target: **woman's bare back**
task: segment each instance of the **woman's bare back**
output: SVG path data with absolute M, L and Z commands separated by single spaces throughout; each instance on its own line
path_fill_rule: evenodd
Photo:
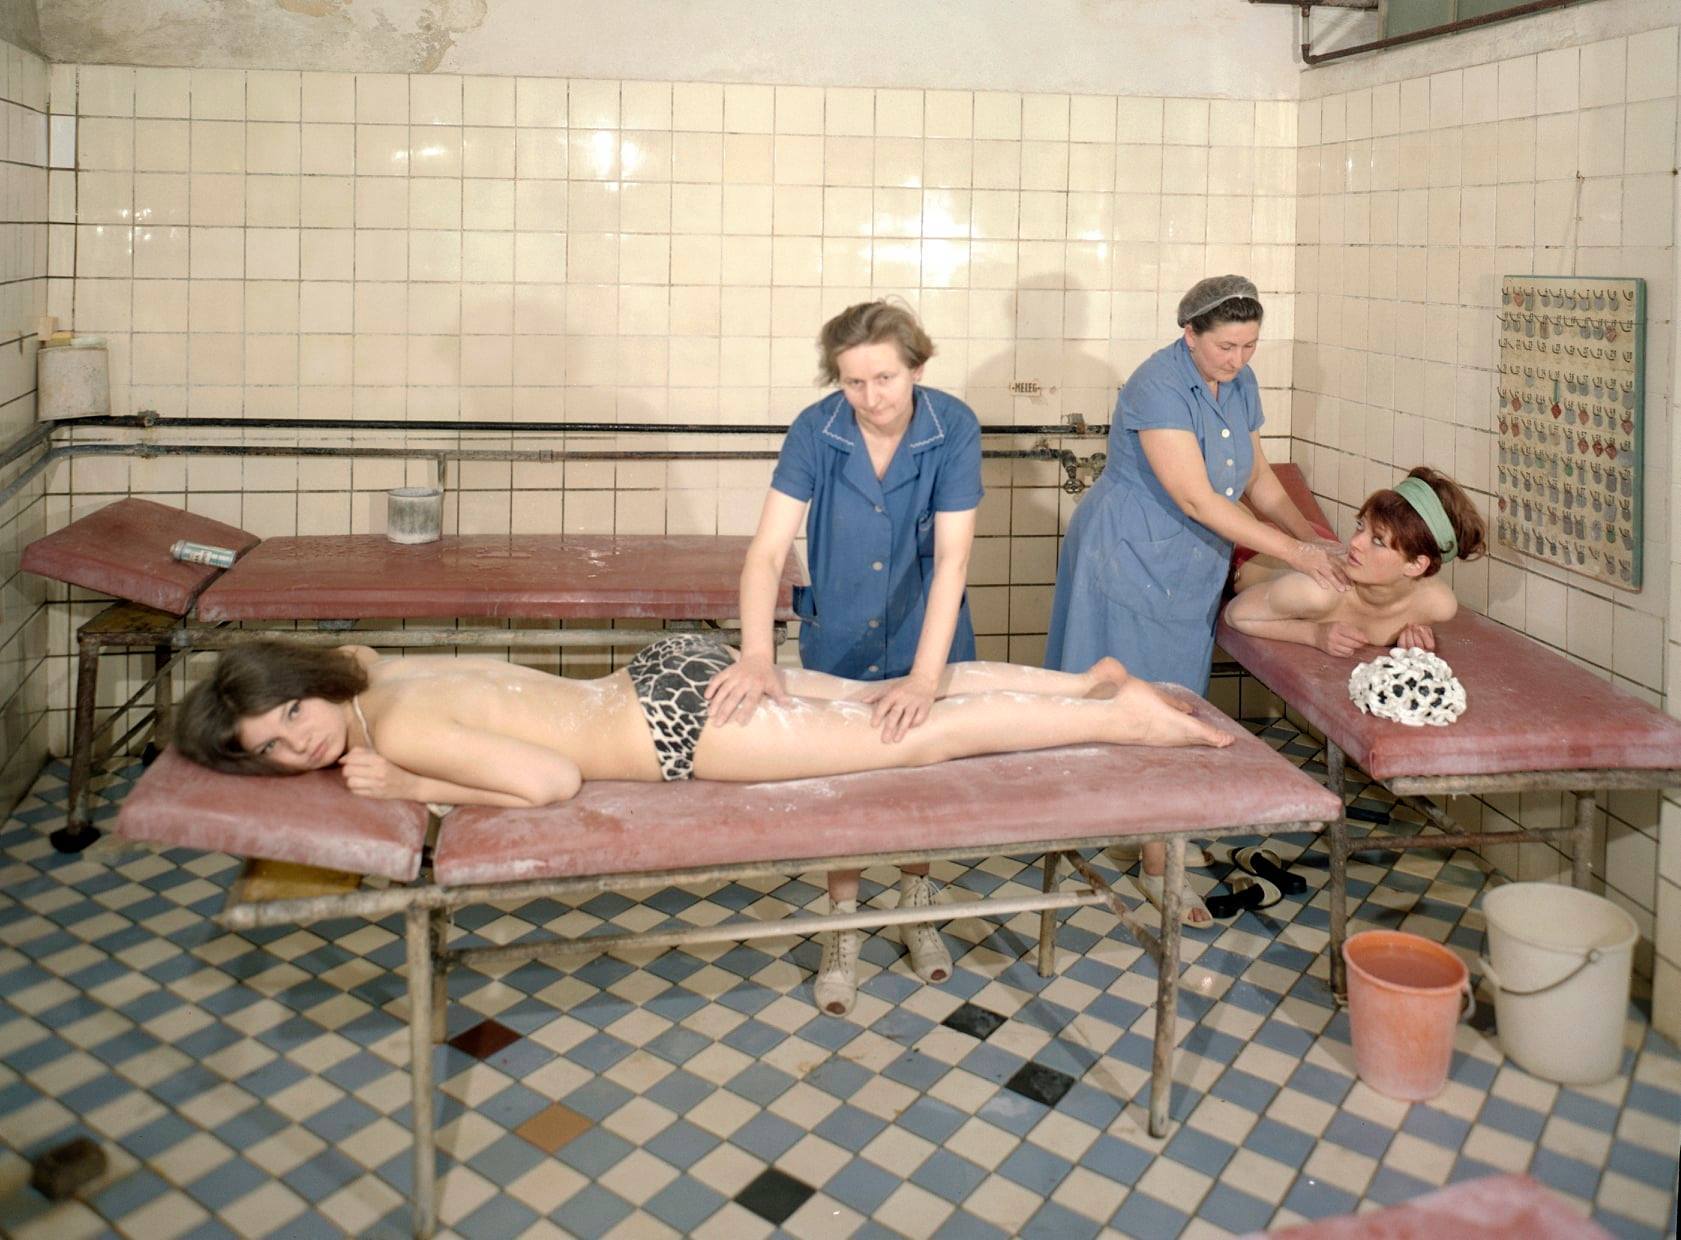
M 660 778 L 652 740 L 628 674 L 622 670 L 598 679 L 573 679 L 493 658 L 468 656 L 383 659 L 371 668 L 369 689 L 360 696 L 377 749 L 382 725 L 433 719 L 547 748 L 575 762 L 584 779 L 648 780 Z

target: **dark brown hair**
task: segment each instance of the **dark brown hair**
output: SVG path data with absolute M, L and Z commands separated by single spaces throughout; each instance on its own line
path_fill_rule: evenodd
M 935 354 L 935 346 L 912 312 L 907 307 L 884 301 L 853 304 L 826 322 L 821 329 L 818 341 L 820 360 L 819 381 L 830 385 L 839 383 L 838 356 L 857 346 L 890 342 L 896 344 L 902 361 L 911 370 L 919 369 Z
M 173 740 L 177 749 L 192 761 L 218 771 L 239 774 L 278 774 L 287 772 L 240 746 L 238 731 L 240 720 L 262 714 L 291 699 L 321 698 L 334 703 L 346 702 L 368 687 L 367 673 L 352 655 L 342 651 L 277 640 L 258 640 L 231 648 L 222 654 L 210 678 L 191 689 L 176 713 Z
M 1421 555 L 1429 558 L 1429 566 L 1421 576 L 1428 577 L 1438 573 L 1442 565 L 1441 551 L 1425 520 L 1402 495 L 1391 489 L 1382 489 L 1369 496 L 1357 515 L 1371 527 L 1383 530 L 1392 545 L 1410 560 Z M 1454 531 L 1458 560 L 1475 559 L 1485 551 L 1485 530 L 1483 521 L 1470 499 L 1459 485 L 1442 473 L 1428 466 L 1419 466 L 1410 471 L 1408 477 L 1417 477 L 1431 487 L 1440 501 Z
M 1219 303 L 1207 311 L 1188 320 L 1186 325 L 1200 336 L 1215 327 L 1228 323 L 1258 323 L 1262 321 L 1264 312 L 1260 302 L 1252 298 L 1237 297 Z

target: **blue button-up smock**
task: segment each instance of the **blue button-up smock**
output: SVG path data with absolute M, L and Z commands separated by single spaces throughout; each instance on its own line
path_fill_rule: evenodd
M 1062 546 L 1045 665 L 1080 672 L 1105 655 L 1119 658 L 1133 674 L 1155 681 L 1170 681 L 1202 694 L 1207 690 L 1216 618 L 1233 544 L 1186 515 L 1162 487 L 1143 451 L 1138 432 L 1154 429 L 1183 429 L 1196 435 L 1214 493 L 1236 501 L 1247 489 L 1253 465 L 1252 435 L 1263 423 L 1257 380 L 1247 366 L 1213 397 L 1182 339 L 1148 357 L 1122 388 L 1111 424 L 1105 472 L 1077 507 Z
M 807 503 L 807 555 L 811 584 L 795 591 L 795 609 L 801 618 L 800 647 L 804 667 L 850 678 L 872 680 L 906 676 L 913 664 L 933 575 L 935 513 L 974 510 L 983 498 L 979 420 L 963 402 L 938 390 L 916 387 L 913 416 L 883 478 L 877 478 L 851 406 L 839 390 L 803 411 L 791 425 L 772 478 L 773 489 Z M 976 656 L 973 626 L 965 596 L 948 660 L 970 660 Z

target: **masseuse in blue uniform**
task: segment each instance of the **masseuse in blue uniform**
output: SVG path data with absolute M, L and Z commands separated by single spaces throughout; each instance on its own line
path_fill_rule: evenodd
M 786 556 L 804 520 L 811 584 L 796 593 L 803 668 L 881 684 L 863 697 L 886 741 L 895 742 L 926 719 L 950 662 L 975 659 L 975 639 L 964 591 L 978 505 L 982 498 L 980 432 L 976 415 L 957 398 L 917 384 L 935 347 L 910 310 L 881 301 L 853 305 L 825 324 L 819 338 L 822 380 L 840 389 L 801 412 L 788 432 L 741 579 L 742 657 L 713 679 L 707 691 L 713 724 L 748 719 L 764 695 L 787 700 L 785 677 L 774 661 L 772 612 Z M 844 1015 L 855 1002 L 860 931 L 826 933 L 814 994 L 821 1010 Z M 953 960 L 933 924 L 902 927 L 913 969 L 926 981 L 945 981 Z M 936 890 L 925 865 L 902 867 L 900 907 L 927 906 Z M 839 913 L 855 911 L 859 874 L 852 871 L 829 874 L 830 908 Z
M 1283 561 L 1329 588 L 1347 588 L 1331 544 L 1323 543 L 1287 495 L 1265 458 L 1259 433 L 1263 421 L 1257 381 L 1248 364 L 1257 344 L 1263 312 L 1255 285 L 1243 276 L 1208 277 L 1191 288 L 1179 303 L 1177 320 L 1184 334 L 1141 364 L 1121 390 L 1109 431 L 1107 468 L 1074 512 L 1061 551 L 1045 666 L 1084 669 L 1105 654 L 1119 659 L 1134 676 L 1175 683 L 1201 694 L 1207 691 L 1217 609 L 1236 541 Z M 1160 908 L 1164 845 L 1146 845 L 1136 886 Z M 1208 909 L 1187 883 L 1181 896 L 1185 922 L 1209 925 Z M 1257 512 L 1277 525 L 1266 525 L 1237 501 L 1246 496 Z

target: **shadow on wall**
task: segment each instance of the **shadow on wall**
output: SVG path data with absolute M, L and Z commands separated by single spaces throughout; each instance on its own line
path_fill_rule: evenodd
M 1011 289 L 970 291 L 969 346 L 972 354 L 964 383 L 965 398 L 984 423 L 1035 425 L 1054 424 L 1076 413 L 1089 422 L 1107 422 L 1122 378 L 1110 361 L 1109 293 L 1091 293 L 1064 271 L 1030 277 Z M 1012 390 L 1015 385 L 1037 384 L 1036 389 Z

